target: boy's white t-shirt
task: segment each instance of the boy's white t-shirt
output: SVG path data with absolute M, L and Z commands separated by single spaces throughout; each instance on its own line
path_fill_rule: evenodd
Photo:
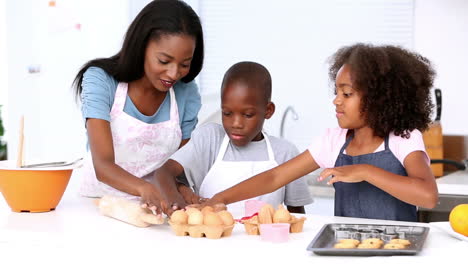
M 346 136 L 348 129 L 343 129 L 338 127 L 336 128 L 330 128 L 325 131 L 325 133 L 320 136 L 315 138 L 308 149 L 317 164 L 322 168 L 331 168 L 335 167 L 335 163 L 340 151 L 346 140 Z M 425 153 L 426 161 L 430 165 L 430 160 L 426 152 L 422 134 L 419 130 L 415 129 L 410 134 L 410 138 L 402 138 L 391 133 L 389 137 L 389 148 L 404 167 L 404 161 L 407 155 L 415 151 L 421 151 Z M 385 150 L 385 142 L 383 142 L 373 153 Z
M 207 123 L 195 129 L 188 143 L 171 156 L 170 159 L 175 160 L 184 167 L 185 176 L 197 194 L 206 175 L 214 163 L 219 152 L 220 147 L 226 133 L 222 125 L 214 123 Z M 269 159 L 266 142 L 264 139 L 256 142 L 251 142 L 245 146 L 239 147 L 229 143 L 223 161 L 264 161 Z M 312 202 L 313 200 L 308 189 L 308 185 L 305 177 L 302 177 L 282 187 L 285 191 L 284 204 L 291 206 L 303 206 Z M 288 141 L 273 136 L 269 136 L 270 143 L 277 163 L 281 164 L 298 155 L 299 153 L 296 147 Z

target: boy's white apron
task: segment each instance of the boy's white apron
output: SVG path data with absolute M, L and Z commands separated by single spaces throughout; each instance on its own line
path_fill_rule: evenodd
M 118 83 L 114 101 L 110 114 L 111 119 L 110 123 L 113 141 L 115 160 L 116 164 L 133 175 L 142 178 L 148 175 L 145 179 L 151 177 L 151 173 L 162 165 L 178 148 L 181 142 L 182 134 L 179 121 L 179 117 L 177 104 L 173 88 L 169 89 L 170 97 L 170 120 L 154 124 L 148 124 L 126 114 L 123 110 L 127 96 L 128 83 Z M 110 195 L 135 199 L 136 197 L 113 188 L 97 180 L 90 151 L 87 152 L 83 165 L 80 169 L 74 170 L 74 177 L 81 177 L 82 181 L 80 192 L 81 195 L 91 197 L 100 197 L 104 195 Z
M 255 175 L 275 167 L 278 166 L 268 137 L 265 132 L 263 134 L 267 145 L 268 155 L 268 161 L 225 161 L 223 160 L 230 141 L 228 135 L 225 136 L 216 159 L 213 165 L 204 179 L 200 187 L 200 197 L 210 198 L 217 193 L 235 185 Z M 252 198 L 264 201 L 276 207 L 284 202 L 285 188 L 280 188 L 274 192 L 254 198 Z M 228 205 L 228 210 L 237 215 L 244 215 L 244 205 L 245 201 L 241 201 Z

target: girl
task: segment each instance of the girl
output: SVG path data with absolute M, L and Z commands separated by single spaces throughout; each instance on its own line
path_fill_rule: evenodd
M 227 204 L 270 192 L 319 168 L 324 168 L 318 180 L 326 180 L 335 187 L 335 215 L 340 216 L 385 219 L 389 220 L 416 221 L 416 206 L 432 208 L 436 205 L 438 193 L 434 177 L 430 168 L 422 137 L 421 131 L 428 127 L 432 107 L 430 91 L 435 73 L 427 59 L 416 54 L 398 47 L 357 44 L 337 50 L 331 60 L 329 75 L 335 86 L 335 97 L 334 102 L 339 128 L 327 130 L 324 135 L 316 139 L 309 149 L 290 161 L 247 180 L 214 196 L 208 203 L 222 202 Z
M 110 58 L 96 59 L 85 64 L 76 77 L 74 87 L 82 102 L 82 111 L 87 131 L 90 151 L 82 168 L 74 171 L 84 180 L 80 191 L 83 196 L 98 197 L 106 194 L 131 198 L 140 197 L 143 204 L 151 203 L 156 197 L 156 189 L 149 181 L 150 175 L 166 161 L 168 157 L 187 142 L 197 122 L 197 115 L 201 106 L 201 102 L 197 87 L 193 80 L 201 70 L 203 59 L 203 36 L 200 20 L 192 8 L 182 1 L 172 0 L 157 0 L 149 3 L 137 16 L 128 29 L 121 50 Z M 179 200 L 183 202 L 182 195 Z

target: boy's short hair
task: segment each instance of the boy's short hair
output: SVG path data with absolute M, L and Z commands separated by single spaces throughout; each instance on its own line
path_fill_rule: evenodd
M 223 94 L 225 87 L 229 84 L 236 82 L 241 82 L 246 83 L 247 87 L 252 88 L 263 97 L 266 103 L 271 102 L 272 87 L 272 83 L 271 76 L 268 70 L 262 65 L 258 63 L 254 62 L 247 61 L 243 61 L 235 64 L 230 67 L 225 74 L 222 82 L 221 89 L 221 94 Z

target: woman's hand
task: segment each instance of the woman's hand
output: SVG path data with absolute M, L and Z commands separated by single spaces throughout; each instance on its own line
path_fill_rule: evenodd
M 336 182 L 342 182 L 353 183 L 357 182 L 366 181 L 371 172 L 374 167 L 372 165 L 364 164 L 359 164 L 357 165 L 349 165 L 338 167 L 332 168 L 328 168 L 323 170 L 318 178 L 318 181 L 322 181 L 326 179 L 331 176 L 331 179 L 327 182 L 328 186 Z
M 197 204 L 205 202 L 208 199 L 204 198 L 203 198 L 194 193 L 192 189 L 187 186 L 186 186 L 183 184 L 178 184 L 177 188 L 179 192 L 182 196 L 187 204 Z
M 155 187 L 155 186 L 150 183 L 143 183 L 138 189 L 139 195 L 141 198 L 141 204 L 142 208 L 146 208 L 150 210 L 155 214 L 160 214 L 163 212 L 163 208 L 162 203 L 163 200 L 160 194 Z
M 142 208 L 146 208 L 152 211 L 153 214 L 158 214 L 164 213 L 169 216 L 171 215 L 173 211 L 179 209 L 183 208 L 187 205 L 184 200 L 180 194 L 176 195 L 169 195 L 171 194 L 162 195 L 157 189 L 154 185 L 148 182 L 139 187 L 139 192 L 141 199 L 141 204 Z
M 187 204 L 183 197 L 180 193 L 176 193 L 178 194 L 171 195 L 168 197 L 166 197 L 162 200 L 161 205 L 163 212 L 170 217 L 175 210 L 184 209 L 187 205 Z

